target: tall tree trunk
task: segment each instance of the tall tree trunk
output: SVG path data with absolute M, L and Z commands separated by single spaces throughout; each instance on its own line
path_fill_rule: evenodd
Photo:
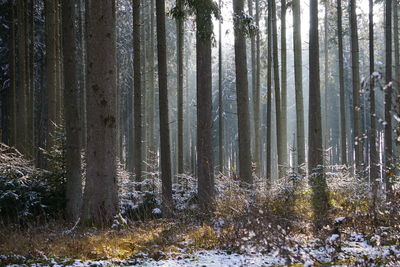
M 273 62 L 272 55 L 272 13 L 272 0 L 268 0 L 268 13 L 267 20 L 266 24 L 268 25 L 267 30 L 267 60 L 267 116 L 266 127 L 267 133 L 266 156 L 266 174 L 268 181 L 272 180 L 272 153 L 271 149 L 272 137 L 272 95 L 272 66 Z
M 270 1 L 271 9 L 272 42 L 273 60 L 273 69 L 274 79 L 275 97 L 276 120 L 275 127 L 276 125 L 277 147 L 277 152 L 278 163 L 279 177 L 282 177 L 284 173 L 283 168 L 284 170 L 284 144 L 285 140 L 283 140 L 282 126 L 281 103 L 281 97 L 279 77 L 279 69 L 278 46 L 278 42 L 276 14 L 276 5 L 275 1 Z
M 346 121 L 345 102 L 345 98 L 344 75 L 344 65 L 343 44 L 342 21 L 342 0 L 337 0 L 337 25 L 338 33 L 337 31 L 338 41 L 339 73 L 339 79 L 340 101 L 340 127 L 341 135 L 340 133 L 341 159 L 341 164 L 347 165 L 347 156 L 346 133 Z
M 9 98 L 9 102 L 10 106 L 8 110 L 9 114 L 9 144 L 16 147 L 17 129 L 17 123 L 16 119 L 17 105 L 16 98 L 17 100 L 16 81 L 16 49 L 15 45 L 16 41 L 15 34 L 15 14 L 14 1 L 10 1 L 10 13 L 11 19 L 10 23 L 9 48 L 10 52 L 9 53 L 10 61 L 9 65 L 10 81 L 10 93 L 8 94 Z
M 393 5 L 393 33 L 394 55 L 394 77 L 393 88 L 394 92 L 398 94 L 399 96 L 400 88 L 400 55 L 400 51 L 399 30 L 399 21 L 398 10 L 399 2 L 397 1 L 392 1 Z M 399 146 L 400 142 L 398 141 L 397 140 L 396 145 L 397 149 L 393 149 L 396 151 L 392 153 L 395 159 L 399 154 Z M 397 105 L 397 109 L 398 110 L 394 111 L 400 114 L 400 105 Z M 398 135 L 400 129 L 399 129 L 395 132 L 397 132 L 397 136 L 396 137 L 395 135 L 396 141 L 399 136 L 399 133 Z
M 309 52 L 309 136 L 308 140 L 309 146 L 308 157 L 309 181 L 311 187 L 313 191 L 312 198 L 312 202 L 315 218 L 315 225 L 318 230 L 321 227 L 326 219 L 326 214 L 328 207 L 327 186 L 323 171 L 322 131 L 321 126 L 321 115 L 320 82 L 319 51 L 318 17 L 318 1 L 314 0 L 310 0 L 310 29 Z
M 392 174 L 393 170 L 392 163 L 393 165 L 392 134 L 392 122 L 391 118 L 392 98 L 392 88 L 393 84 L 392 77 L 392 0 L 386 0 L 385 9 L 385 75 L 385 86 L 384 90 L 385 94 L 385 123 L 386 121 L 385 130 L 384 146 L 385 156 L 385 177 L 386 191 L 389 198 L 392 196 Z
M 56 12 L 55 1 L 51 0 L 46 0 L 45 5 L 45 12 L 46 34 L 46 76 L 47 100 L 48 110 L 47 114 L 48 120 L 46 143 L 46 149 L 50 149 L 54 145 L 55 124 L 57 121 L 57 99 L 56 90 L 57 86 L 56 81 L 56 66 L 57 62 L 56 53 Z
M 133 165 L 136 181 L 140 182 L 143 179 L 141 178 L 142 172 L 142 107 L 142 94 L 141 63 L 141 42 L 140 38 L 141 20 L 141 14 L 140 5 L 141 0 L 132 0 L 133 6 L 132 5 L 133 13 L 133 53 L 134 85 L 133 83 L 134 98 L 133 102 L 134 108 L 134 138 L 133 159 L 134 163 Z
M 369 57 L 370 85 L 370 123 L 371 123 L 369 140 L 370 138 L 370 181 L 372 185 L 372 189 L 373 205 L 375 207 L 377 197 L 377 193 L 379 184 L 379 166 L 377 150 L 377 145 L 376 138 L 377 140 L 376 117 L 375 89 L 374 70 L 375 72 L 374 61 L 375 56 L 374 53 L 374 32 L 373 9 L 374 5 L 373 0 L 369 0 Z
M 184 157 L 183 144 L 184 140 L 183 131 L 183 74 L 183 64 L 184 42 L 184 21 L 183 17 L 179 17 L 176 21 L 177 35 L 177 82 L 178 86 L 177 95 L 177 106 L 178 130 L 178 134 L 177 138 L 178 144 L 178 174 L 184 173 Z M 177 0 L 176 3 L 179 12 L 183 12 L 183 0 Z
M 329 51 L 328 40 L 328 0 L 324 0 L 324 36 L 324 106 L 324 117 L 323 122 L 324 120 L 323 126 L 324 124 L 323 130 L 324 128 L 323 134 L 324 138 L 323 143 L 324 141 L 324 150 L 328 149 L 330 146 L 330 136 L 331 136 L 329 120 L 328 111 L 328 102 L 329 70 L 328 72 L 329 64 L 329 59 L 328 55 Z M 326 160 L 326 166 L 331 164 L 329 155 L 327 155 Z
M 211 51 L 212 31 L 213 27 L 211 14 L 212 8 L 212 1 L 208 1 L 196 9 L 196 23 L 197 27 L 196 36 L 196 41 L 197 83 L 197 167 L 199 203 L 203 210 L 207 211 L 211 210 L 214 198 L 214 185 L 213 162 L 212 127 L 212 62 Z
M 222 57 L 222 22 L 223 21 L 219 20 L 219 33 L 218 56 L 218 73 L 219 71 L 218 80 L 218 109 L 219 127 L 218 132 L 219 136 L 218 141 L 219 139 L 219 171 L 220 173 L 224 173 L 224 157 L 223 159 L 224 151 L 224 130 L 223 107 L 223 88 L 222 84 L 223 80 Z M 222 6 L 222 0 L 219 0 L 219 7 L 221 10 Z
M 234 24 L 234 28 L 235 42 L 234 40 L 235 54 L 236 80 L 237 103 L 239 142 L 239 171 L 241 180 L 250 184 L 254 182 L 253 181 L 251 166 L 251 153 L 250 130 L 249 102 L 248 93 L 247 61 L 246 57 L 246 39 L 244 34 L 243 23 L 240 18 L 242 18 L 244 14 L 244 0 L 233 0 L 233 10 L 236 17 Z
M 87 94 L 87 118 L 88 122 L 87 145 L 87 167 L 86 180 L 83 200 L 82 219 L 82 223 L 93 223 L 97 225 L 109 224 L 118 211 L 118 197 L 116 171 L 116 88 L 116 49 L 115 26 L 116 22 L 115 15 L 115 0 L 88 1 L 87 34 L 87 83 L 88 87 Z
M 293 28 L 294 50 L 295 81 L 296 107 L 296 137 L 297 145 L 297 162 L 300 166 L 305 163 L 305 141 L 304 134 L 305 136 L 304 115 L 303 92 L 303 87 L 302 82 L 303 78 L 302 67 L 302 49 L 301 26 L 301 17 L 300 0 L 293 0 Z
M 156 154 L 154 131 L 155 133 L 155 89 L 154 82 L 155 78 L 154 73 L 155 73 L 154 54 L 154 0 L 150 0 L 150 29 L 149 50 L 148 54 L 149 60 L 149 68 L 150 72 L 149 77 L 150 75 L 149 82 L 149 91 L 150 89 L 149 96 L 149 123 L 148 121 L 149 127 L 149 145 L 148 145 L 150 153 L 149 154 L 151 158 L 150 162 L 155 162 L 155 152 Z
M 17 7 L 18 20 L 18 82 L 16 94 L 17 99 L 16 114 L 18 115 L 17 126 L 16 134 L 17 134 L 16 146 L 18 150 L 24 154 L 27 152 L 27 86 L 27 70 L 26 53 L 27 55 L 26 46 L 26 25 L 27 21 L 26 14 L 26 1 L 18 0 L 18 9 Z
M 357 25 L 356 4 L 356 0 L 350 0 L 350 18 L 351 40 L 351 48 L 352 70 L 352 76 L 353 98 L 353 111 L 354 121 L 353 125 L 354 137 L 355 160 L 356 168 L 356 173 L 361 175 L 362 169 L 362 163 L 363 157 L 362 148 L 363 148 L 362 144 L 363 140 L 361 132 L 361 117 L 360 94 L 361 88 L 360 82 L 359 59 L 358 29 Z
M 286 13 L 287 7 L 286 0 L 281 0 L 281 105 L 280 109 L 281 133 L 281 151 L 282 159 L 279 165 L 283 167 L 282 170 L 286 167 L 288 158 L 287 153 L 287 53 L 286 30 Z
M 256 174 L 260 177 L 262 173 L 262 169 L 263 165 L 261 162 L 262 154 L 262 150 L 263 144 L 260 137 L 261 129 L 261 122 L 260 99 L 261 91 L 260 93 L 261 77 L 261 50 L 260 45 L 261 47 L 260 26 L 260 11 L 259 0 L 257 0 L 255 5 L 256 9 L 256 24 L 257 28 L 256 39 L 256 67 L 255 65 L 256 71 L 255 91 L 254 98 L 255 98 L 254 105 L 254 117 L 255 125 L 257 126 L 255 134 L 255 139 L 256 147 L 255 152 L 256 156 L 255 160 L 256 164 Z
M 258 33 L 251 33 L 250 37 L 251 47 L 251 64 L 252 76 L 251 74 L 252 80 L 252 91 L 253 119 L 254 141 L 254 145 L 253 154 L 256 170 L 256 175 L 260 177 L 260 145 L 261 147 L 260 138 L 260 123 L 259 119 L 260 113 L 260 97 L 259 88 L 257 84 L 257 75 L 258 71 L 257 66 L 257 53 L 256 40 Z M 248 0 L 248 5 L 249 15 L 254 18 L 253 9 L 253 0 Z
M 26 35 L 27 33 L 26 41 L 26 70 L 27 97 L 27 124 L 26 141 L 27 150 L 26 154 L 31 158 L 33 158 L 35 154 L 34 151 L 34 101 L 34 2 L 32 1 L 28 1 L 29 7 L 27 5 L 26 14 Z
M 162 202 L 163 214 L 166 216 L 171 216 L 173 206 L 172 199 L 172 190 L 171 167 L 170 137 L 168 103 L 167 65 L 166 37 L 165 20 L 165 0 L 156 0 L 156 11 L 157 33 L 158 68 L 159 90 L 159 107 L 160 129 L 161 168 L 162 192 Z
M 65 92 L 64 93 L 64 112 L 66 135 L 66 153 L 65 157 L 67 185 L 66 192 L 67 205 L 66 208 L 67 214 L 70 220 L 76 220 L 79 216 L 81 205 L 82 190 L 81 167 L 80 140 L 80 121 L 78 101 L 79 95 L 76 73 L 76 41 L 75 22 L 75 0 L 64 0 L 62 4 L 62 38 L 63 45 L 64 50 L 63 55 Z

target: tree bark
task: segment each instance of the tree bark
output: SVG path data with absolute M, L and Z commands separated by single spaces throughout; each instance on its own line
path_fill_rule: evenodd
M 10 1 L 10 13 L 11 18 L 9 30 L 10 30 L 9 42 L 9 46 L 10 52 L 9 51 L 10 59 L 10 64 L 9 68 L 10 78 L 10 93 L 8 94 L 9 98 L 9 102 L 10 106 L 8 110 L 9 114 L 9 144 L 16 147 L 17 127 L 16 115 L 17 109 L 17 105 L 16 100 L 17 96 L 16 85 L 16 49 L 15 45 L 16 41 L 15 34 L 15 14 L 14 1 Z
M 355 156 L 356 172 L 357 174 L 361 174 L 362 170 L 362 159 L 363 161 L 362 145 L 363 139 L 361 133 L 361 121 L 360 90 L 361 90 L 360 83 L 359 58 L 358 30 L 357 25 L 356 4 L 356 0 L 350 0 L 350 18 L 351 40 L 351 48 L 352 70 L 352 76 L 353 98 L 353 109 L 354 123 L 353 123 Z
M 218 110 L 218 118 L 219 126 L 218 132 L 219 136 L 218 141 L 219 139 L 219 171 L 222 175 L 224 172 L 224 134 L 223 103 L 223 84 L 222 86 L 223 78 L 223 74 L 222 63 L 223 65 L 222 56 L 222 22 L 223 21 L 219 20 L 219 33 L 218 56 Z M 221 10 L 222 6 L 222 0 L 219 0 L 219 7 Z
M 312 195 L 312 202 L 315 218 L 315 225 L 317 229 L 322 227 L 326 219 L 326 214 L 328 207 L 327 186 L 323 171 L 323 151 L 321 121 L 321 109 L 320 86 L 319 50 L 318 17 L 318 1 L 314 0 L 310 0 L 310 29 L 309 52 L 309 139 L 308 141 L 309 145 L 308 158 L 309 182 L 313 192 Z
M 234 40 L 235 53 L 236 83 L 238 118 L 239 146 L 239 172 L 241 180 L 252 185 L 253 181 L 251 166 L 251 153 L 250 130 L 249 102 L 248 93 L 247 61 L 246 50 L 246 39 L 242 28 L 244 27 L 241 20 L 236 18 L 234 29 L 235 41 Z M 233 0 L 233 10 L 236 17 L 239 18 L 243 17 L 244 4 L 244 0 Z
M 304 134 L 305 136 L 304 115 L 303 92 L 303 87 L 302 82 L 303 78 L 302 67 L 302 50 L 301 27 L 301 19 L 300 0 L 293 0 L 293 28 L 294 50 L 295 81 L 296 107 L 296 123 L 297 157 L 297 162 L 299 166 L 305 163 L 305 141 Z
M 344 74 L 344 66 L 343 43 L 342 20 L 342 0 L 337 0 L 337 26 L 338 30 L 337 34 L 338 38 L 339 75 L 339 79 L 340 101 L 340 130 L 341 132 L 340 137 L 341 143 L 340 141 L 341 151 L 341 162 L 343 165 L 347 165 L 347 160 L 346 127 L 345 97 Z
M 94 1 L 88 1 L 87 34 L 87 111 L 88 130 L 87 137 L 87 167 L 86 180 L 82 213 L 82 222 L 85 223 L 100 225 L 106 225 L 110 223 L 118 211 L 118 199 L 116 165 L 116 66 L 115 9 L 115 0 L 100 0 Z
M 164 216 L 171 216 L 173 206 L 172 199 L 172 190 L 171 167 L 170 137 L 168 103 L 167 65 L 166 37 L 165 20 L 165 0 L 156 0 L 156 11 L 157 33 L 158 68 L 159 90 L 159 106 L 160 128 L 160 139 L 161 161 L 162 198 L 162 207 Z
M 183 74 L 183 64 L 184 42 L 184 19 L 180 17 L 176 19 L 177 37 L 177 82 L 178 86 L 177 95 L 177 102 L 178 134 L 177 138 L 178 144 L 178 174 L 184 173 L 184 157 L 183 144 L 184 140 L 183 131 Z M 183 0 L 177 0 L 176 4 L 180 12 L 183 12 Z
M 386 191 L 390 199 L 392 196 L 392 181 L 393 163 L 392 134 L 392 122 L 391 118 L 392 100 L 392 89 L 393 85 L 392 76 L 392 14 L 392 0 L 386 0 L 385 9 L 385 86 L 384 90 L 385 94 L 385 123 L 386 121 L 385 130 L 384 146 L 385 158 L 385 179 Z
M 268 15 L 266 24 L 268 25 L 267 30 L 267 60 L 267 118 L 266 127 L 267 133 L 266 156 L 266 175 L 269 182 L 272 180 L 272 153 L 271 149 L 272 135 L 272 93 L 272 67 L 273 63 L 272 52 L 272 10 L 272 0 L 268 0 Z
M 82 190 L 81 167 L 80 140 L 80 119 L 78 102 L 79 98 L 79 93 L 77 84 L 76 69 L 76 47 L 75 42 L 76 38 L 75 25 L 75 0 L 64 0 L 62 4 L 62 18 L 63 32 L 62 39 L 64 51 L 64 55 L 63 60 L 64 68 L 64 112 L 66 136 L 66 152 L 65 156 L 66 172 L 67 185 L 66 190 L 66 197 L 67 201 L 66 210 L 68 218 L 73 221 L 77 220 L 79 216 L 81 206 Z
M 287 7 L 286 0 L 281 0 L 281 103 L 280 112 L 281 128 L 280 139 L 281 139 L 280 146 L 282 158 L 281 156 L 281 162 L 279 165 L 283 167 L 282 169 L 283 171 L 288 162 L 287 149 L 287 52 L 286 29 L 286 13 Z
M 140 182 L 142 179 L 142 161 L 143 163 L 142 154 L 142 97 L 141 60 L 141 39 L 140 35 L 141 23 L 141 9 L 140 11 L 141 0 L 132 0 L 133 6 L 132 5 L 133 13 L 133 73 L 134 80 L 133 87 L 133 91 L 134 97 L 133 101 L 134 109 L 134 140 L 133 155 L 132 157 L 134 162 L 133 165 L 136 182 Z

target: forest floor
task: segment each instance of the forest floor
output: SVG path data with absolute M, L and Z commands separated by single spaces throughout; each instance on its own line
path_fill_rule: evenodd
M 316 235 L 286 232 L 284 228 L 279 226 L 266 229 L 250 229 L 237 225 L 226 225 L 222 219 L 199 224 L 190 223 L 186 220 L 175 221 L 162 219 L 121 225 L 111 230 L 69 228 L 58 223 L 53 223 L 40 226 L 20 228 L 5 227 L 0 230 L 0 266 L 130 266 L 321 266 L 331 265 L 340 266 L 390 265 L 400 266 L 400 250 L 399 239 L 400 233 L 389 227 L 377 227 L 372 234 L 353 232 L 350 225 L 345 223 L 351 219 L 342 217 L 335 220 L 335 224 L 343 224 L 343 228 L 335 233 L 329 231 L 324 234 Z M 268 233 L 260 238 L 260 232 Z

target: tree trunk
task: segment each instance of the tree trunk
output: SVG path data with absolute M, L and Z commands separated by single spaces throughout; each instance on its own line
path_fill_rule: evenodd
M 284 168 L 282 168 L 283 171 L 288 162 L 287 149 L 287 53 L 286 30 L 286 12 L 287 8 L 286 5 L 286 0 L 281 0 L 281 104 L 280 111 L 281 131 L 280 135 L 281 143 L 280 141 L 281 156 L 282 154 L 280 166 Z
M 256 37 L 259 41 L 259 36 L 258 32 L 256 33 L 251 33 L 250 37 L 251 45 L 251 64 L 252 76 L 251 74 L 252 80 L 252 93 L 253 115 L 254 145 L 253 154 L 256 170 L 256 175 L 260 177 L 260 145 L 261 147 L 260 138 L 260 122 L 259 118 L 260 114 L 260 96 L 259 87 L 257 84 L 258 71 L 257 66 L 257 48 Z M 249 15 L 254 18 L 253 9 L 253 0 L 248 0 L 248 5 Z
M 376 117 L 375 88 L 375 82 L 373 74 L 375 70 L 374 63 L 375 54 L 374 56 L 374 32 L 373 9 L 374 4 L 373 0 L 369 0 L 369 55 L 370 83 L 370 118 L 371 124 L 369 140 L 370 138 L 370 182 L 372 185 L 372 189 L 373 205 L 375 208 L 376 202 L 379 183 L 379 166 L 377 150 L 377 145 L 376 138 L 377 140 L 376 132 L 377 134 L 376 125 Z
M 8 94 L 10 107 L 8 108 L 9 116 L 9 144 L 16 147 L 17 127 L 16 115 L 17 109 L 17 105 L 16 100 L 17 96 L 16 85 L 16 53 L 15 40 L 16 42 L 15 35 L 15 14 L 14 1 L 10 1 L 10 12 L 11 16 L 10 27 L 9 45 L 10 53 L 9 51 L 10 61 L 9 69 L 10 77 L 10 93 Z
M 158 68 L 159 90 L 159 106 L 160 128 L 160 138 L 161 160 L 162 199 L 163 216 L 171 216 L 173 206 L 172 199 L 172 188 L 171 169 L 170 134 L 169 126 L 168 97 L 167 70 L 166 32 L 165 25 L 165 0 L 156 0 L 156 11 L 157 33 Z
M 360 93 L 361 89 L 360 84 L 359 59 L 358 29 L 357 26 L 356 4 L 356 0 L 350 0 L 350 18 L 351 40 L 351 48 L 352 70 L 352 76 L 353 98 L 353 111 L 354 121 L 353 125 L 354 137 L 355 160 L 356 168 L 356 173 L 361 175 L 362 169 L 362 159 L 363 161 L 362 144 L 363 140 L 361 132 L 361 118 Z
M 48 120 L 46 143 L 46 149 L 50 149 L 54 144 L 55 124 L 57 121 L 57 99 L 56 90 L 57 86 L 56 81 L 56 66 L 57 62 L 56 53 L 56 20 L 55 1 L 51 0 L 46 0 L 45 5 L 46 36 L 46 75 L 47 99 L 48 110 L 47 114 Z
M 323 171 L 323 160 L 321 118 L 320 80 L 319 53 L 318 19 L 318 1 L 310 0 L 310 29 L 309 52 L 309 141 L 308 161 L 309 173 L 309 182 L 313 192 L 312 195 L 312 202 L 315 218 L 315 225 L 318 230 L 321 227 L 326 219 L 326 214 L 328 207 L 327 186 Z
M 267 130 L 266 158 L 266 175 L 269 182 L 272 180 L 272 153 L 271 149 L 272 135 L 272 103 L 272 66 L 273 62 L 272 55 L 272 13 L 272 1 L 270 0 L 268 2 L 268 16 L 266 24 L 268 25 L 267 30 L 268 37 L 267 38 L 267 97 L 267 119 L 266 126 Z
M 197 165 L 198 187 L 199 203 L 204 211 L 208 211 L 212 209 L 214 197 L 214 185 L 213 162 L 212 125 L 212 69 L 211 44 L 212 38 L 211 34 L 213 29 L 211 14 L 211 8 L 206 4 L 196 10 L 196 22 L 197 26 L 196 39 L 197 85 Z
M 337 31 L 338 39 L 338 46 L 339 68 L 339 79 L 340 101 L 340 129 L 341 133 L 340 136 L 341 144 L 340 142 L 341 150 L 341 164 L 347 165 L 347 156 L 346 133 L 346 126 L 345 97 L 344 74 L 344 65 L 343 44 L 342 21 L 342 0 L 337 0 L 337 23 L 338 33 Z
M 134 79 L 133 89 L 134 93 L 134 98 L 133 102 L 134 108 L 134 138 L 133 159 L 134 163 L 133 165 L 135 177 L 136 181 L 139 182 L 143 179 L 141 178 L 142 172 L 142 106 L 142 99 L 141 60 L 141 42 L 140 38 L 141 20 L 141 14 L 140 5 L 141 0 L 132 0 L 133 2 L 132 11 L 133 9 L 133 67 L 134 71 L 133 75 Z
M 22 0 L 18 0 L 18 9 L 17 7 L 18 20 L 18 81 L 16 93 L 17 100 L 16 113 L 18 117 L 17 121 L 17 125 L 16 136 L 17 136 L 16 145 L 17 149 L 24 154 L 27 152 L 27 88 L 26 55 L 26 22 L 26 2 Z
M 81 167 L 80 140 L 80 123 L 79 108 L 78 104 L 79 96 L 76 73 L 76 47 L 75 42 L 76 38 L 75 29 L 75 0 L 64 0 L 62 4 L 62 18 L 63 32 L 62 39 L 64 51 L 63 55 L 64 73 L 64 112 L 66 135 L 66 151 L 65 158 L 67 183 L 66 194 L 67 204 L 66 208 L 67 214 L 70 220 L 75 221 L 79 216 L 81 205 L 82 190 Z
M 385 123 L 386 121 L 385 130 L 384 146 L 385 156 L 385 177 L 386 191 L 390 199 L 392 196 L 392 175 L 393 169 L 392 138 L 392 122 L 391 118 L 392 98 L 392 87 L 393 83 L 392 78 L 392 0 L 386 0 L 385 9 L 385 75 L 385 86 L 384 90 L 385 94 Z
M 305 136 L 304 115 L 303 92 L 302 79 L 303 81 L 302 66 L 302 50 L 301 27 L 301 19 L 300 4 L 300 0 L 293 0 L 293 28 L 294 50 L 295 81 L 296 103 L 296 125 L 297 154 L 297 162 L 300 166 L 305 163 L 305 141 L 304 134 Z
M 88 123 L 87 142 L 87 168 L 82 215 L 82 223 L 93 223 L 97 225 L 109 224 L 118 211 L 118 199 L 116 165 L 116 88 L 116 60 L 115 56 L 116 52 L 115 23 L 115 1 L 111 0 L 88 1 L 87 20 L 87 83 L 88 87 L 87 94 L 87 119 Z
M 222 83 L 223 79 L 222 64 L 222 22 L 223 21 L 219 20 L 219 28 L 218 61 L 218 73 L 219 71 L 218 80 L 218 109 L 219 127 L 218 132 L 219 136 L 218 140 L 219 140 L 219 171 L 222 175 L 224 172 L 224 157 L 223 159 L 224 152 L 224 130 L 223 107 L 223 88 Z M 219 0 L 219 7 L 221 10 L 222 6 L 222 0 Z
M 184 28 L 183 30 L 184 22 L 184 18 L 180 17 L 176 19 L 177 33 L 177 82 L 178 86 L 177 95 L 177 106 L 178 130 L 178 140 L 177 138 L 178 144 L 178 174 L 184 173 L 184 157 L 183 144 L 184 140 L 183 131 L 183 74 L 183 64 L 184 42 Z M 176 4 L 180 12 L 183 12 L 183 0 L 177 0 Z
M 249 184 L 253 183 L 253 180 L 251 166 L 251 153 L 250 130 L 249 102 L 248 93 L 247 61 L 246 57 L 246 39 L 243 30 L 243 23 L 239 18 L 243 18 L 244 0 L 233 0 L 233 10 L 236 17 L 234 24 L 234 30 L 235 40 L 234 44 L 235 50 L 236 84 L 237 98 L 239 142 L 239 164 L 240 162 L 239 171 L 241 180 Z

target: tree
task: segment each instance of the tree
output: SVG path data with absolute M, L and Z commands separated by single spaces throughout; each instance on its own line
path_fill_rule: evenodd
M 343 41 L 342 18 L 342 0 L 337 0 L 337 25 L 338 47 L 338 54 L 339 66 L 338 64 L 339 72 L 339 79 L 340 101 L 340 133 L 341 131 L 340 137 L 341 143 L 340 141 L 341 153 L 341 162 L 343 165 L 347 165 L 346 132 L 346 126 L 345 103 L 345 98 L 344 75 L 344 70 Z
M 301 21 L 300 4 L 300 0 L 295 0 L 292 2 L 293 14 L 293 35 L 294 59 L 295 77 L 296 111 L 296 126 L 297 156 L 298 154 L 297 163 L 300 165 L 305 163 L 305 141 L 304 136 L 305 132 L 304 127 L 304 114 L 303 93 L 302 78 L 303 80 L 302 67 L 302 51 L 301 28 Z
M 287 5 L 286 0 L 281 0 L 281 96 L 280 116 L 279 120 L 282 122 L 280 122 L 281 130 L 278 139 L 280 139 L 279 150 L 280 148 L 281 159 L 280 163 L 278 163 L 283 169 L 287 163 L 287 53 L 286 30 L 286 17 Z M 275 13 L 276 11 L 276 3 L 275 5 Z M 279 174 L 282 175 L 282 173 Z
M 372 187 L 373 205 L 375 206 L 377 195 L 379 174 L 377 146 L 376 139 L 377 139 L 376 124 L 376 111 L 375 94 L 374 59 L 374 32 L 373 9 L 374 5 L 373 0 L 369 0 L 369 60 L 370 82 L 369 86 L 370 92 L 370 119 L 371 125 L 369 139 L 370 137 L 370 182 L 372 182 Z
M 16 56 L 15 49 L 16 51 L 15 44 L 15 14 L 14 1 L 9 1 L 10 5 L 10 16 L 11 18 L 9 30 L 9 51 L 10 63 L 9 67 L 10 79 L 10 91 L 8 95 L 9 97 L 8 104 L 10 105 L 8 109 L 9 115 L 9 119 L 8 123 L 9 129 L 9 144 L 15 147 L 16 143 L 17 128 L 16 111 L 17 106 L 16 101 L 16 62 L 15 58 Z
M 361 92 L 360 83 L 359 58 L 358 30 L 357 24 L 356 5 L 356 0 L 350 0 L 350 19 L 351 41 L 351 50 L 352 72 L 353 101 L 353 109 L 354 123 L 353 127 L 354 135 L 355 160 L 356 166 L 356 173 L 361 174 L 362 162 L 363 156 L 362 147 L 361 124 L 361 118 L 360 114 L 361 109 L 360 102 L 360 90 Z
M 63 27 L 62 32 L 62 43 L 64 51 L 63 63 L 65 92 L 64 90 L 64 112 L 66 135 L 66 153 L 65 157 L 67 185 L 66 192 L 67 205 L 66 209 L 68 216 L 71 220 L 76 220 L 79 216 L 81 206 L 82 190 L 81 167 L 80 140 L 80 121 L 78 101 L 79 96 L 76 73 L 76 48 L 75 41 L 76 37 L 75 30 L 75 4 L 73 0 L 65 0 L 62 4 L 62 23 Z
M 197 86 L 197 164 L 198 186 L 199 203 L 205 212 L 210 209 L 214 199 L 214 186 L 213 163 L 212 126 L 212 60 L 211 55 L 213 26 L 212 21 L 212 14 L 214 12 L 214 2 L 211 0 L 201 0 L 196 2 L 195 6 L 196 18 L 196 38 Z
M 261 168 L 260 163 L 260 153 L 261 149 L 260 136 L 260 91 L 258 79 L 259 77 L 259 68 L 258 64 L 259 56 L 258 58 L 259 44 L 259 38 L 258 27 L 259 23 L 257 19 L 259 16 L 256 9 L 256 19 L 257 31 L 250 35 L 251 47 L 251 53 L 252 85 L 253 114 L 254 136 L 254 151 L 253 149 L 254 160 L 256 167 L 256 173 L 259 177 Z M 248 6 L 249 14 L 252 18 L 254 16 L 253 11 L 253 0 L 248 0 Z M 258 2 L 255 4 L 258 5 Z
M 27 64 L 26 60 L 27 56 L 26 43 L 27 34 L 26 27 L 27 22 L 26 9 L 26 2 L 22 0 L 18 0 L 17 4 L 18 4 L 17 12 L 18 18 L 18 72 L 18 82 L 16 91 L 16 95 L 18 100 L 16 103 L 16 113 L 18 116 L 17 122 L 16 137 L 16 146 L 18 150 L 24 154 L 28 152 L 27 145 L 27 85 Z
M 243 13 L 244 5 L 244 0 L 233 0 L 234 22 L 234 31 L 235 39 L 234 43 L 235 53 L 236 81 L 236 85 L 238 117 L 239 148 L 239 173 L 241 180 L 250 184 L 253 182 L 251 167 L 250 136 L 250 125 L 249 110 L 248 89 L 247 64 L 246 48 L 245 27 L 243 20 L 244 12 Z
M 272 121 L 272 66 L 273 62 L 272 57 L 272 16 L 272 0 L 268 0 L 268 14 L 266 24 L 268 25 L 267 30 L 268 28 L 267 37 L 267 48 L 268 46 L 267 55 L 267 96 L 267 118 L 266 127 L 267 133 L 266 156 L 266 173 L 267 179 L 272 180 L 272 163 L 271 154 L 272 128 L 271 129 Z
M 323 157 L 321 119 L 320 77 L 319 56 L 318 11 L 318 1 L 310 0 L 310 19 L 309 54 L 309 134 L 308 141 L 309 145 L 308 158 L 309 182 L 313 192 L 312 195 L 312 202 L 317 228 L 321 227 L 325 218 L 328 207 L 327 186 L 323 171 Z
M 223 109 L 223 88 L 222 84 L 223 80 L 222 57 L 222 22 L 223 21 L 219 20 L 219 32 L 218 55 L 218 118 L 219 126 L 218 132 L 219 136 L 218 141 L 219 139 L 219 172 L 222 173 L 224 172 L 224 150 L 224 132 Z M 219 1 L 219 9 L 221 9 L 222 5 L 222 1 L 220 0 Z
M 167 60 L 166 41 L 165 18 L 165 0 L 156 0 L 156 13 L 157 35 L 158 66 L 159 92 L 159 106 L 160 128 L 161 171 L 162 189 L 162 207 L 164 216 L 169 216 L 172 211 L 172 190 L 171 167 L 170 142 L 169 117 L 168 106 L 168 95 L 167 72 Z
M 46 88 L 48 97 L 47 106 L 48 104 L 47 121 L 47 127 L 46 148 L 48 149 L 52 147 L 54 143 L 53 137 L 55 133 L 55 124 L 57 121 L 57 99 L 56 90 L 57 86 L 56 81 L 56 65 L 57 61 L 56 52 L 56 12 L 55 1 L 51 0 L 46 0 L 45 5 L 45 12 L 46 34 Z
M 177 70 L 178 88 L 177 92 L 178 127 L 178 173 L 180 174 L 184 172 L 184 164 L 183 137 L 183 66 L 184 44 L 184 17 L 181 15 L 176 18 L 177 34 Z M 183 0 L 177 0 L 176 5 L 179 13 L 183 15 Z
M 140 182 L 142 173 L 142 108 L 142 96 L 141 61 L 141 44 L 140 31 L 142 22 L 141 21 L 141 17 L 140 4 L 141 0 L 132 0 L 133 20 L 133 57 L 134 81 L 133 85 L 134 97 L 133 103 L 134 103 L 134 140 L 133 157 L 134 163 L 133 165 L 136 181 Z
M 385 136 L 384 141 L 385 163 L 385 178 L 386 190 L 390 198 L 392 194 L 392 183 L 391 179 L 392 173 L 392 159 L 393 155 L 392 146 L 392 122 L 391 118 L 392 98 L 392 88 L 393 84 L 392 79 L 392 0 L 387 0 L 385 6 L 385 86 L 384 90 L 385 94 L 385 127 L 384 134 Z
M 283 170 L 285 162 L 285 154 L 284 143 L 286 143 L 286 140 L 283 140 L 283 129 L 282 124 L 284 123 L 282 119 L 281 110 L 281 97 L 279 77 L 279 69 L 278 46 L 278 41 L 276 15 L 276 4 L 274 0 L 270 2 L 271 8 L 271 15 L 272 37 L 273 73 L 274 77 L 275 98 L 276 120 L 276 129 L 278 157 L 278 163 L 279 177 L 283 176 Z
M 98 225 L 109 224 L 118 211 L 118 199 L 116 165 L 116 61 L 115 54 L 116 50 L 115 35 L 115 0 L 100 0 L 98 1 L 89 1 L 87 7 L 87 84 L 87 139 L 87 167 L 86 180 L 83 200 L 82 218 L 84 223 L 92 223 Z

